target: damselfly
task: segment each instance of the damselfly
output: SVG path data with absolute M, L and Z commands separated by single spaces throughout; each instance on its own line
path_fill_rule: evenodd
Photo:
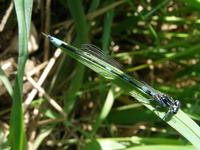
M 145 94 L 153 98 L 151 99 L 155 101 L 162 107 L 167 108 L 168 108 L 168 110 L 165 116 L 169 115 L 170 114 L 176 114 L 178 111 L 180 107 L 180 101 L 178 100 L 174 100 L 166 94 L 163 93 L 157 90 L 156 90 L 145 83 L 137 80 L 132 77 L 121 70 L 120 66 L 115 60 L 101 52 L 100 49 L 95 46 L 90 44 L 86 44 L 82 46 L 81 50 L 66 43 L 50 35 L 46 35 L 52 44 L 58 47 L 67 52 L 70 56 L 75 58 L 79 61 L 87 66 L 92 65 L 97 68 L 100 68 L 106 70 L 117 77 L 127 82 L 135 88 L 136 88 Z M 92 70 L 96 71 L 101 74 L 102 73 L 94 69 Z

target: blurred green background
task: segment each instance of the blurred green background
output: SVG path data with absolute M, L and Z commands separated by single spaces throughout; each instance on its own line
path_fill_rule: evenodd
M 10 121 L 10 116 L 16 116 L 14 121 L 20 124 L 22 138 L 27 140 L 28 149 L 67 149 L 72 150 L 76 149 L 93 150 L 104 149 L 108 150 L 117 149 L 193 149 L 189 142 L 176 131 L 155 115 L 132 98 L 124 91 L 61 52 L 51 45 L 48 40 L 42 36 L 42 32 L 55 36 L 77 47 L 81 47 L 82 44 L 91 43 L 99 47 L 103 53 L 110 55 L 124 66 L 124 70 L 137 79 L 144 81 L 153 87 L 181 101 L 181 109 L 199 124 L 200 117 L 199 100 L 200 42 L 200 2 L 196 0 L 183 0 L 179 1 L 173 0 L 109 0 L 105 1 L 95 0 L 63 0 L 27 1 L 20 0 L 24 15 L 26 28 L 19 30 L 20 22 L 18 17 L 18 26 L 16 12 L 20 17 L 21 13 L 17 7 L 17 2 L 0 0 L 0 62 L 1 66 L 0 99 L 0 149 L 7 149 L 9 145 L 9 133 L 18 129 L 17 124 L 15 129 L 9 129 L 10 124 L 15 124 Z M 28 42 L 28 54 L 25 69 L 25 77 L 20 70 L 20 60 L 24 55 L 18 51 L 18 34 L 27 35 L 30 31 L 29 38 L 21 39 L 22 43 Z M 22 101 L 11 109 L 12 100 L 19 96 Z M 104 105 L 109 96 L 109 91 L 114 91 L 111 100 Z M 11 85 L 15 87 L 13 92 L 18 91 L 16 95 L 12 93 Z M 17 81 L 22 84 L 17 87 Z M 21 118 L 17 118 L 18 114 L 21 114 Z M 19 107 L 23 103 L 22 109 Z M 17 114 L 16 110 L 21 110 Z M 26 136 L 22 135 L 24 131 Z

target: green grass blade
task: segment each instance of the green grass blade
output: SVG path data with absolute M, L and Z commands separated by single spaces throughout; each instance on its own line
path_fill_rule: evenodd
M 91 12 L 97 9 L 99 5 L 100 1 L 101 0 L 92 0 L 90 7 L 88 12 Z
M 24 0 L 24 5 L 25 17 L 26 25 L 27 37 L 29 37 L 30 30 L 31 24 L 32 9 L 33 4 L 33 0 Z
M 200 8 L 200 1 L 198 0 L 182 0 L 180 1 L 184 2 L 189 6 L 195 8 L 199 10 Z
M 112 86 L 108 93 L 105 101 L 101 111 L 99 115 L 96 120 L 95 124 L 93 126 L 92 134 L 90 135 L 94 136 L 99 126 L 102 122 L 102 120 L 103 122 L 111 110 L 112 107 L 114 103 L 114 96 L 115 94 L 114 89 Z
M 28 36 L 30 28 L 30 27 L 27 26 L 30 25 L 31 16 L 32 8 L 32 0 L 15 0 L 14 3 L 17 16 L 18 24 L 18 29 L 19 37 L 18 35 L 19 41 L 19 48 L 18 65 L 18 69 L 17 76 L 15 81 L 13 97 L 13 102 L 11 111 L 10 130 L 10 134 L 9 138 L 11 146 L 11 149 L 15 150 L 21 150 L 26 149 L 26 140 L 24 130 L 23 114 L 22 105 L 22 97 L 23 97 L 22 93 L 23 85 L 23 81 L 24 69 L 28 54 L 27 50 L 28 46 Z
M 0 66 L 0 79 L 3 83 L 7 90 L 10 96 L 13 97 L 13 91 L 12 86 L 10 82 L 6 76 L 4 72 Z
M 107 52 L 111 38 L 111 29 L 113 21 L 114 14 L 114 10 L 109 10 L 106 14 L 104 18 L 103 32 L 102 41 L 102 51 L 107 54 L 108 54 L 108 50 Z M 109 5 L 112 1 L 113 0 L 111 0 L 110 1 Z
M 155 138 L 151 137 L 149 138 L 143 137 L 134 136 L 130 137 L 126 137 L 108 138 L 97 138 L 97 140 L 93 140 L 89 141 L 85 147 L 83 148 L 84 150 L 101 149 L 117 149 L 130 150 L 139 149 L 137 150 L 144 149 L 160 149 L 158 150 L 163 149 L 174 149 L 179 150 L 177 149 L 184 150 L 182 149 L 189 150 L 195 150 L 195 148 L 191 145 L 181 145 L 180 146 L 181 142 L 177 140 L 173 140 L 165 138 Z
M 145 19 L 154 14 L 158 9 L 162 9 L 164 5 L 165 6 L 169 1 L 170 0 L 165 0 L 163 1 L 150 11 L 144 16 Z
M 78 0 L 68 0 L 68 3 L 69 9 L 74 20 L 77 36 L 77 45 L 81 45 L 81 43 L 89 42 L 88 41 L 88 27 L 84 13 L 84 9 L 82 5 L 82 2 Z M 85 67 L 81 64 L 78 63 L 76 67 L 76 74 L 72 80 L 72 81 L 69 88 L 67 94 L 66 92 L 66 96 L 64 104 L 64 109 L 66 113 L 69 113 L 73 108 L 75 103 L 76 97 L 76 95 L 79 90 L 81 86 L 85 70 Z
M 38 148 L 45 138 L 52 132 L 53 128 L 54 127 L 47 127 L 43 129 L 42 129 L 37 137 L 37 138 L 34 142 L 34 148 L 35 150 L 38 149 Z
M 113 91 L 112 87 L 108 93 L 107 92 L 107 96 L 105 99 L 106 94 L 104 88 L 105 90 L 105 84 L 106 84 L 104 79 L 102 77 L 101 79 L 99 88 L 100 98 L 103 103 L 104 103 L 102 109 L 101 107 L 101 112 L 97 118 L 95 123 L 93 127 L 92 135 L 94 135 L 99 127 L 101 122 L 104 120 L 107 115 L 108 111 L 109 113 L 111 109 L 114 101 L 114 94 L 112 97 L 111 95 Z M 110 43 L 111 37 L 111 30 L 114 14 L 114 10 L 110 10 L 105 14 L 104 21 L 103 29 L 102 42 L 102 52 L 106 54 L 108 54 L 109 53 L 108 48 Z M 112 4 L 113 0 L 111 0 L 107 2 L 109 5 Z
M 191 146 L 182 146 L 168 145 L 170 146 L 166 145 L 150 145 L 148 146 L 140 146 L 129 148 L 124 149 L 127 150 L 147 150 L 151 149 L 156 150 L 162 150 L 160 149 L 165 150 L 170 150 L 168 149 L 173 150 L 195 150 L 195 148 Z
M 159 9 L 160 9 L 160 7 L 166 4 L 169 0 L 166 0 L 163 2 L 155 8 L 154 8 L 149 12 L 147 16 L 143 16 L 143 15 L 139 13 L 140 18 L 144 21 L 145 21 L 145 22 L 147 25 L 150 32 L 154 38 L 157 45 L 159 45 L 160 41 L 157 33 L 153 26 L 147 21 L 146 20 L 148 17 Z M 133 2 L 134 1 L 128 0 L 127 0 L 130 6 L 132 7 L 133 11 L 137 11 L 137 10 Z M 134 18 L 135 20 L 135 17 Z
M 113 149 L 113 146 L 115 149 L 132 150 L 143 150 L 141 149 L 147 150 L 151 149 L 155 150 L 159 149 L 165 149 L 184 150 L 182 149 L 189 150 L 195 150 L 195 148 L 193 146 L 189 145 L 179 145 L 179 141 L 177 141 L 165 138 L 144 138 L 136 136 L 132 136 L 134 137 L 127 137 L 109 138 L 102 138 L 104 139 L 98 138 L 97 140 L 98 144 L 101 148 L 102 149 Z M 145 145 L 146 144 L 148 145 Z

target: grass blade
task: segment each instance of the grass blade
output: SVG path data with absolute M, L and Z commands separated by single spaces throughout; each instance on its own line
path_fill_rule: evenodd
M 97 118 L 95 124 L 93 126 L 92 135 L 96 135 L 95 134 L 101 123 L 106 118 L 108 114 L 111 110 L 112 107 L 114 103 L 114 90 L 112 86 L 107 94 L 106 100 L 105 97 L 105 90 L 104 92 L 105 84 L 105 80 L 101 78 L 99 92 L 100 94 L 100 98 L 103 102 L 104 103 L 100 113 Z M 114 10 L 109 10 L 105 15 L 104 19 L 104 23 L 102 39 L 102 52 L 106 54 L 108 54 L 109 53 L 108 48 L 110 43 L 111 35 L 111 28 L 113 20 L 114 14 Z M 112 0 L 107 3 L 111 4 L 113 2 Z
M 17 16 L 18 24 L 18 33 L 20 33 L 18 37 L 19 39 L 19 48 L 18 65 L 18 69 L 17 76 L 15 81 L 13 97 L 13 102 L 11 112 L 11 117 L 10 126 L 11 124 L 10 131 L 10 139 L 11 149 L 15 150 L 21 150 L 26 149 L 26 140 L 24 130 L 23 114 L 22 105 L 22 97 L 23 97 L 22 93 L 23 85 L 23 81 L 24 69 L 28 54 L 27 50 L 28 46 L 28 36 L 30 28 L 28 25 L 30 26 L 31 15 L 32 9 L 32 0 L 15 0 L 14 3 Z
M 110 10 L 105 14 L 104 21 L 103 31 L 102 42 L 102 51 L 107 54 L 108 54 L 108 50 L 107 52 L 111 38 L 111 29 L 113 21 L 114 15 L 114 10 Z M 111 4 L 112 0 L 111 0 L 109 4 Z
M 102 121 L 104 121 L 107 116 L 111 110 L 112 107 L 114 103 L 114 94 L 115 96 L 114 88 L 111 88 L 108 93 L 105 101 L 100 113 L 97 118 L 94 125 L 93 126 L 92 134 L 90 135 L 94 136 L 96 132 Z
M 88 41 L 88 27 L 86 21 L 86 19 L 84 13 L 84 9 L 82 5 L 81 1 L 77 0 L 68 0 L 68 6 L 74 20 L 77 36 L 77 44 L 80 45 L 82 44 L 80 43 L 84 43 Z M 75 102 L 76 98 L 76 94 L 79 90 L 81 86 L 84 74 L 85 68 L 83 65 L 78 63 L 76 67 L 76 74 L 72 80 L 71 84 L 67 93 L 66 94 L 65 103 L 64 101 L 65 112 L 68 113 L 73 109 Z
M 13 97 L 13 91 L 12 86 L 10 82 L 6 76 L 4 72 L 0 66 L 0 79 L 3 83 L 7 90 L 10 96 Z

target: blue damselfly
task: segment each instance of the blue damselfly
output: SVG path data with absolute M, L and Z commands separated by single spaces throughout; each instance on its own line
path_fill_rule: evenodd
M 179 100 L 175 100 L 166 94 L 163 93 L 153 88 L 147 84 L 143 82 L 141 82 L 132 77 L 126 73 L 121 69 L 121 65 L 113 59 L 110 57 L 102 53 L 100 49 L 93 45 L 89 44 L 84 44 L 81 49 L 81 50 L 66 43 L 50 35 L 46 35 L 51 43 L 57 47 L 61 48 L 65 51 L 70 55 L 75 58 L 79 61 L 87 66 L 92 65 L 96 68 L 101 68 L 108 71 L 109 72 L 115 76 L 127 82 L 132 86 L 136 88 L 145 94 L 151 97 L 151 100 L 153 100 L 157 102 L 161 107 L 168 108 L 168 110 L 166 114 L 166 116 L 170 114 L 176 114 L 178 111 L 180 107 L 180 102 Z M 94 69 L 93 70 L 101 74 L 102 72 Z M 106 78 L 112 78 L 112 76 L 110 76 Z

